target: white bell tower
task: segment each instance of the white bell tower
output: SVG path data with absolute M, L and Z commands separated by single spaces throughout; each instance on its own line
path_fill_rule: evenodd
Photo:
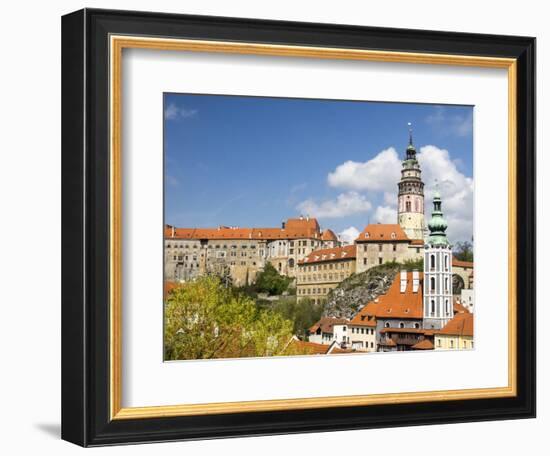
M 441 209 L 441 198 L 437 190 L 433 200 L 434 208 L 428 226 L 430 233 L 425 242 L 424 253 L 424 282 L 423 315 L 424 329 L 440 329 L 448 323 L 453 317 L 452 286 L 452 249 L 447 239 L 445 232 L 447 228 L 447 223 L 443 217 Z

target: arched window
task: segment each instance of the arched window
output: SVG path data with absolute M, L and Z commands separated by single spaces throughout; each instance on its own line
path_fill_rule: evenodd
M 288 266 L 291 268 L 295 267 L 294 266 L 294 259 L 292 258 L 290 258 L 288 262 Z
M 406 203 L 406 212 L 410 212 L 411 210 L 411 203 L 412 202 L 408 201 Z
M 404 328 L 404 323 L 402 322 L 399 323 L 399 328 Z
M 431 291 L 435 291 L 435 279 L 436 278 L 432 277 L 430 279 L 430 289 Z
M 430 255 L 430 268 L 433 269 L 435 268 L 435 255 L 431 254 L 433 255 Z
M 445 292 L 448 292 L 449 290 L 449 279 L 447 278 L 445 278 Z
M 384 326 L 386 327 L 384 328 L 389 328 L 390 326 L 389 322 L 386 322 Z
M 415 323 L 414 326 L 415 329 L 419 329 L 420 327 L 419 323 Z
M 447 298 L 445 301 L 445 305 L 446 313 L 449 314 L 450 312 L 449 301 Z
M 444 262 L 445 266 L 445 268 L 447 271 L 449 266 L 448 263 L 448 255 L 445 255 L 444 259 L 445 258 Z
M 433 316 L 435 313 L 435 300 L 432 299 L 430 302 L 430 314 Z

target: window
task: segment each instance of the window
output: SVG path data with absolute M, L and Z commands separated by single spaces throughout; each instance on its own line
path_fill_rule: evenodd
M 379 246 L 379 252 L 382 252 L 383 248 L 383 244 L 379 244 L 378 248 Z
M 397 248 L 396 244 L 393 244 L 392 247 L 392 249 L 395 253 L 396 250 L 396 246 Z
M 454 348 L 454 340 L 450 340 L 450 348 Z
M 404 323 L 402 322 L 399 323 L 399 328 L 404 328 Z
M 437 346 L 440 348 L 442 346 L 441 341 L 442 340 L 438 338 L 437 341 Z
M 432 299 L 430 302 L 430 313 L 432 317 L 435 313 L 435 300 Z
M 380 266 L 382 264 L 383 260 L 382 258 L 377 259 L 380 261 L 378 262 Z
M 384 328 L 389 328 L 390 326 L 389 322 L 386 322 L 384 326 L 386 327 Z
M 430 255 L 430 269 L 434 269 L 435 267 L 435 255 L 431 254 L 433 255 Z
M 419 329 L 420 327 L 419 323 L 415 323 L 414 326 L 415 329 Z
M 448 270 L 448 255 L 445 255 L 444 260 L 445 270 Z
M 366 265 L 367 265 L 367 258 L 363 258 L 363 264 Z
M 436 278 L 432 277 L 430 279 L 430 289 L 433 293 L 435 290 L 435 279 Z

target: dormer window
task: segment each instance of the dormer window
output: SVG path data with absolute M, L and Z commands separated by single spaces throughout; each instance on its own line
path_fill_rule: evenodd
M 369 238 L 370 236 L 369 232 L 366 232 L 364 235 L 365 238 Z
M 394 239 L 396 238 L 396 233 L 394 232 L 391 233 L 391 238 Z

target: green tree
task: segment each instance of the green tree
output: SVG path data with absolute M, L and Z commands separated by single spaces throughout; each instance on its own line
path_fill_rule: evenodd
M 192 359 L 204 359 L 253 356 L 272 356 L 290 353 L 286 349 L 293 334 L 293 323 L 278 313 L 268 309 L 258 309 L 253 300 L 245 295 L 235 293 L 229 288 L 225 287 L 219 277 L 207 276 L 199 278 L 196 282 L 184 284 L 172 290 L 167 297 L 165 307 L 165 359 L 171 360 Z
M 263 271 L 258 274 L 256 278 L 255 287 L 256 291 L 262 293 L 267 293 L 270 295 L 279 295 L 286 291 L 293 279 L 280 274 L 271 263 L 267 263 Z
M 473 247 L 472 243 L 468 241 L 462 242 L 457 242 L 453 249 L 453 253 L 456 259 L 463 261 L 473 262 L 474 258 L 473 251 Z
M 273 310 L 278 313 L 284 318 L 293 322 L 293 333 L 305 340 L 306 333 L 309 328 L 321 318 L 324 308 L 324 304 L 315 304 L 311 299 L 304 299 L 299 302 L 298 303 L 295 297 L 286 297 L 278 300 L 273 306 Z
M 424 266 L 424 262 L 422 258 L 416 260 L 408 259 L 410 260 L 405 260 L 402 264 L 405 270 L 410 271 L 416 270 L 421 271 L 423 271 Z

